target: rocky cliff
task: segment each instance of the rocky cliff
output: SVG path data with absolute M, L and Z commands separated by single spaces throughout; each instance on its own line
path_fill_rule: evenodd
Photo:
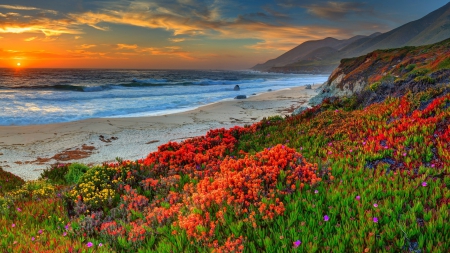
M 408 91 L 417 92 L 433 87 L 439 87 L 450 81 L 450 38 L 441 42 L 430 45 L 415 47 L 406 47 L 394 49 L 382 50 L 377 50 L 366 55 L 354 58 L 346 59 L 341 60 L 340 64 L 329 77 L 328 81 L 323 84 L 319 90 L 320 94 L 312 100 L 312 104 L 319 104 L 324 98 L 331 97 L 341 97 L 357 95 L 363 104 L 368 104 L 381 101 L 390 96 L 398 97 L 407 93 Z

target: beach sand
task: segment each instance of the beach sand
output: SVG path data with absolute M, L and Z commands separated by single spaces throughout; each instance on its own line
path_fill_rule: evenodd
M 135 160 L 144 158 L 151 152 L 156 151 L 157 147 L 170 141 L 180 142 L 185 139 L 206 134 L 209 130 L 219 128 L 229 128 L 257 122 L 266 117 L 278 115 L 290 115 L 294 109 L 306 105 L 310 98 L 317 94 L 315 90 L 320 85 L 316 83 L 311 90 L 301 87 L 269 92 L 250 97 L 246 99 L 225 101 L 203 106 L 191 111 L 167 115 L 132 118 L 109 118 L 91 119 L 73 122 L 43 125 L 21 126 L 0 126 L 0 167 L 26 180 L 37 179 L 42 171 L 52 164 L 59 163 L 79 162 L 91 165 L 115 161 L 116 156 L 125 160 Z

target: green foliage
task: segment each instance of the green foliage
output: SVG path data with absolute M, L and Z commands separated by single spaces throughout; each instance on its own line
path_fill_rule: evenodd
M 0 195 L 2 195 L 5 193 L 18 188 L 25 183 L 25 181 L 19 177 L 9 172 L 4 171 L 0 166 Z
M 40 178 L 43 179 L 47 179 L 51 181 L 52 183 L 57 184 L 63 185 L 67 183 L 66 178 L 66 174 L 68 173 L 69 169 L 69 165 L 67 164 L 55 164 L 50 167 L 51 168 L 46 169 L 41 173 Z
M 450 69 L 450 58 L 446 58 L 438 64 L 438 69 Z
M 426 75 L 429 71 L 430 70 L 426 69 L 422 68 L 423 69 L 416 69 L 412 71 L 409 73 L 408 74 L 409 77 L 412 78 L 418 77 Z
M 416 66 L 416 64 L 408 64 L 410 65 L 406 66 L 405 70 L 407 70 L 409 72 L 413 70 Z
M 381 82 L 374 82 L 376 83 L 371 83 L 373 84 L 369 85 L 369 89 L 374 92 L 378 89 L 381 84 Z
M 89 170 L 89 167 L 83 164 L 77 163 L 73 163 L 68 166 L 68 170 L 66 175 L 64 177 L 65 181 L 70 184 L 77 184 L 82 176 Z
M 419 76 L 415 78 L 414 81 L 418 83 L 429 84 L 433 84 L 437 81 L 436 80 L 428 76 Z

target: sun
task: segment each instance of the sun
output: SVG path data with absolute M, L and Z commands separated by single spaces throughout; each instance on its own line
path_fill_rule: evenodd
M 17 62 L 17 66 L 20 67 L 21 65 L 20 61 L 18 64 Z

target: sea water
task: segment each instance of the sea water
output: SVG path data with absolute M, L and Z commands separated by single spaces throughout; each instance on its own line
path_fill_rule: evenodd
M 120 117 L 136 117 L 169 114 L 193 109 L 203 105 L 234 98 L 238 95 L 251 96 L 255 94 L 289 88 L 309 84 L 325 82 L 328 76 L 324 75 L 310 75 L 267 73 L 248 71 L 152 70 L 116 70 L 94 69 L 21 69 L 0 69 L 0 125 L 25 125 L 44 124 L 73 121 L 91 118 Z M 234 91 L 235 85 L 239 85 L 240 91 Z

